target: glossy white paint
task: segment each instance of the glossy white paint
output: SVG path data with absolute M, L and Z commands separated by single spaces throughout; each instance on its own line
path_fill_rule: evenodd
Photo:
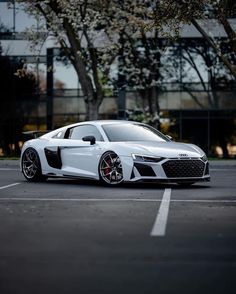
M 172 158 L 178 158 L 185 155 L 188 158 L 201 158 L 205 153 L 198 147 L 192 144 L 178 143 L 170 141 L 164 142 L 149 142 L 145 141 L 139 142 L 109 142 L 109 141 L 101 125 L 110 124 L 118 124 L 126 126 L 126 124 L 131 124 L 135 122 L 121 121 L 90 121 L 66 126 L 48 133 L 38 138 L 26 141 L 22 149 L 22 154 L 29 147 L 34 148 L 37 152 L 41 161 L 42 174 L 49 176 L 75 176 L 95 179 L 99 180 L 99 175 L 98 168 L 101 157 L 106 151 L 113 151 L 118 155 L 121 161 L 123 172 L 123 177 L 124 181 L 136 181 L 144 179 L 159 180 L 166 180 L 168 179 L 161 165 L 166 161 Z M 95 145 L 90 145 L 90 142 L 86 142 L 81 140 L 76 140 L 60 138 L 52 138 L 60 132 L 64 132 L 69 128 L 87 124 L 92 125 L 96 127 L 103 137 L 104 141 L 96 141 Z M 140 154 L 144 156 L 154 156 L 163 158 L 162 162 L 156 162 L 148 163 L 148 166 L 151 166 L 157 176 L 153 177 L 143 177 L 134 166 L 134 160 L 131 154 Z M 45 153 L 45 148 L 60 148 L 60 156 L 62 164 L 61 168 L 54 168 L 49 165 Z M 134 177 L 130 176 L 133 169 Z M 205 180 L 203 176 L 201 180 Z

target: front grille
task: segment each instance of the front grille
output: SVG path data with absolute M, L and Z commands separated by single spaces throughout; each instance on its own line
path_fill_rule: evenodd
M 198 177 L 202 177 L 204 172 L 205 164 L 200 160 L 184 160 L 180 159 L 182 160 L 170 160 L 162 164 L 163 170 L 164 168 L 165 173 L 168 178 L 179 178 Z

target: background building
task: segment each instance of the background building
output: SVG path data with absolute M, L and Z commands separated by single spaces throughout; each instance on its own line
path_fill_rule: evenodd
M 1 47 L 0 66 L 1 70 L 0 81 L 1 112 L 0 127 L 0 146 L 1 154 L 11 154 L 15 152 L 19 152 L 18 143 L 23 140 L 22 132 L 28 130 L 54 128 L 62 125 L 84 120 L 86 112 L 82 92 L 74 69 L 68 61 L 63 58 L 59 49 L 53 38 L 47 38 L 43 44 L 32 48 L 30 44 L 26 39 L 24 32 L 31 25 L 38 26 L 37 20 L 25 13 L 22 5 L 14 2 L 10 5 L 5 1 L 0 1 L 0 43 Z M 159 83 L 156 98 L 158 105 L 158 126 L 162 131 L 172 135 L 174 139 L 199 144 L 209 155 L 218 156 L 236 156 L 236 85 L 234 79 L 222 64 L 214 52 L 207 44 L 194 27 L 189 25 L 183 28 L 180 39 L 172 41 L 159 37 L 159 44 L 163 49 L 159 59 L 160 66 L 158 70 Z M 133 119 L 153 123 L 154 118 L 149 115 L 149 105 L 143 98 L 140 91 L 136 88 L 121 81 L 122 86 L 109 86 L 105 93 L 105 97 L 99 110 L 99 117 L 106 119 L 112 118 Z M 215 36 L 222 39 L 226 37 L 222 28 L 212 19 L 205 24 L 205 28 Z M 236 29 L 236 19 L 231 19 L 232 26 Z M 116 72 L 116 64 L 113 71 Z

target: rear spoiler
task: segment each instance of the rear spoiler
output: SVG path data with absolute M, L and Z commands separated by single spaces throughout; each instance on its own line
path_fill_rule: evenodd
M 48 133 L 49 132 L 51 131 L 49 130 L 38 130 L 36 131 L 27 131 L 23 132 L 23 134 L 29 136 L 33 138 L 37 138 L 43 135 L 44 134 Z

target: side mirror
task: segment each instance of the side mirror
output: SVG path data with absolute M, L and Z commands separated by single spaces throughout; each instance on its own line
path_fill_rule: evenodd
M 164 135 L 170 140 L 174 139 L 169 135 Z
M 94 145 L 96 142 L 96 140 L 94 136 L 86 136 L 82 138 L 83 141 L 87 141 L 90 142 L 90 145 Z

